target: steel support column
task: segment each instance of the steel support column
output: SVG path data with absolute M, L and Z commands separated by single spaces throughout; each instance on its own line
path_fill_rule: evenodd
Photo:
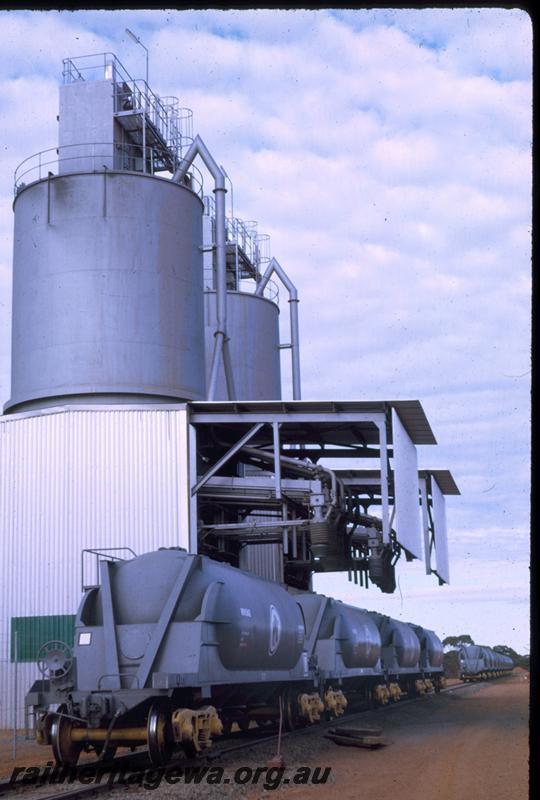
M 377 426 L 379 430 L 380 448 L 381 489 L 382 511 L 383 539 L 383 544 L 388 544 L 390 540 L 389 507 L 388 474 L 388 460 L 387 447 L 386 424 L 386 418 L 382 422 L 378 422 Z
M 189 481 L 188 495 L 189 509 L 189 551 L 192 553 L 198 553 L 198 495 L 194 491 L 197 481 L 197 430 L 194 425 L 188 424 L 188 467 L 189 473 L 188 477 Z
M 428 501 L 427 480 L 421 478 L 419 481 L 419 485 L 421 496 L 422 519 L 424 540 L 424 549 L 426 574 L 431 574 L 431 555 L 430 534 L 430 530 L 428 506 Z

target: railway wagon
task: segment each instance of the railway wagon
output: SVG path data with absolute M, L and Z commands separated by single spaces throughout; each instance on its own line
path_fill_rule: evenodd
M 511 672 L 514 666 L 513 660 L 508 656 L 501 654 L 486 646 L 473 645 L 469 645 L 460 648 L 458 655 L 460 668 L 460 676 L 461 680 L 466 681 L 481 680 L 500 676 Z
M 326 596 L 285 587 L 242 570 L 178 548 L 166 548 L 127 560 L 104 558 L 100 563 L 100 585 L 86 590 L 76 616 L 74 652 L 63 642 L 46 643 L 37 662 L 44 677 L 34 683 L 25 701 L 34 720 L 38 743 L 52 746 L 57 763 L 74 766 L 82 750 L 110 755 L 117 746 L 147 746 L 154 765 L 167 763 L 176 747 L 190 754 L 210 745 L 213 737 L 229 730 L 234 722 L 245 729 L 253 722 L 269 726 L 282 716 L 287 729 L 317 722 L 322 716 L 341 716 L 352 698 L 369 703 L 395 702 L 404 694 L 411 696 L 439 690 L 444 685 L 441 642 L 434 632 L 345 604 Z

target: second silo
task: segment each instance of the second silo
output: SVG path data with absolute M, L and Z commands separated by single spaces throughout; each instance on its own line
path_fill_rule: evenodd
M 264 269 L 269 263 L 268 237 L 258 235 L 256 223 L 248 223 L 233 217 L 227 217 L 226 225 L 227 333 L 236 400 L 281 400 L 280 338 L 278 292 L 276 284 L 270 280 L 263 295 L 255 294 Z M 204 302 L 206 366 L 207 388 L 209 384 L 215 333 L 217 327 L 216 278 L 216 229 L 215 206 L 211 197 L 205 197 L 205 213 L 203 219 L 204 261 Z M 214 399 L 229 400 L 224 370 L 222 363 Z

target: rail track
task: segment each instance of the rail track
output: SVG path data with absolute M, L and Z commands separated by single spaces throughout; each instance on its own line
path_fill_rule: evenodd
M 39 792 L 48 786 L 47 782 L 39 783 L 12 782 L 8 781 L 0 782 L 0 798 L 23 794 L 26 798 L 31 792 L 35 792 L 35 800 L 72 800 L 115 791 L 126 788 L 125 780 L 127 776 L 137 772 L 151 771 L 156 776 L 172 769 L 194 770 L 232 754 L 258 747 L 262 745 L 294 738 L 317 735 L 325 732 L 336 724 L 336 720 L 332 719 L 299 729 L 268 735 L 264 729 L 258 728 L 230 734 L 207 750 L 202 752 L 195 758 L 182 758 L 174 760 L 162 767 L 152 767 L 146 750 L 117 757 L 110 761 L 100 763 L 92 762 L 81 764 L 69 772 L 69 783 L 73 783 L 84 776 L 91 769 L 95 770 L 100 782 L 58 791 L 48 794 Z M 458 684 L 442 689 L 440 694 L 447 694 L 477 686 L 486 685 L 494 681 L 483 680 Z M 401 699 L 399 702 L 376 707 L 378 712 L 383 714 L 389 711 L 417 701 L 419 697 Z M 341 719 L 348 724 L 360 719 L 372 707 L 348 713 Z

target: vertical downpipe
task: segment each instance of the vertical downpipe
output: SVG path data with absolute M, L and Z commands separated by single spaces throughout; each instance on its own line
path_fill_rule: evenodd
M 14 679 L 13 702 L 13 731 L 12 754 L 13 760 L 15 760 L 17 756 L 17 723 L 18 701 L 18 661 L 19 657 L 18 638 L 18 631 L 14 630 L 13 634 L 14 640 L 13 644 L 14 656 Z
M 300 358 L 299 355 L 299 337 L 298 306 L 299 300 L 297 290 L 294 284 L 275 258 L 272 259 L 265 273 L 256 290 L 255 295 L 262 296 L 265 288 L 273 273 L 276 273 L 288 291 L 290 308 L 290 320 L 291 340 L 290 344 L 291 354 L 291 361 L 293 392 L 293 400 L 301 400 Z
M 49 171 L 47 179 L 47 224 L 50 225 L 51 221 L 51 174 Z
M 104 164 L 103 181 L 103 185 L 102 208 L 102 215 L 105 219 L 107 215 L 107 188 L 106 184 L 107 178 L 107 168 Z
M 290 309 L 291 345 L 292 374 L 293 392 L 293 400 L 301 400 L 300 357 L 299 350 L 299 335 L 298 306 L 299 300 L 297 295 L 295 296 L 291 295 L 289 299 Z
M 219 370 L 219 365 L 222 359 L 226 376 L 228 399 L 235 399 L 235 393 L 230 354 L 226 329 L 227 311 L 226 254 L 225 177 L 208 150 L 201 138 L 197 136 L 188 151 L 180 166 L 175 172 L 172 181 L 180 182 L 185 176 L 196 155 L 200 156 L 214 178 L 215 184 L 214 190 L 216 207 L 216 241 L 217 263 L 216 290 L 216 307 L 217 321 L 215 334 L 215 341 L 207 400 L 214 400 Z
M 208 400 L 213 400 L 216 388 L 220 361 L 219 354 L 222 353 L 225 374 L 227 383 L 227 391 L 229 399 L 234 399 L 234 390 L 228 343 L 226 332 L 227 306 L 226 263 L 225 207 L 225 199 L 226 189 L 224 185 L 220 185 L 216 183 L 214 190 L 216 207 L 216 242 L 217 264 L 216 287 L 216 306 L 217 326 L 215 334 L 215 346 L 208 395 Z

